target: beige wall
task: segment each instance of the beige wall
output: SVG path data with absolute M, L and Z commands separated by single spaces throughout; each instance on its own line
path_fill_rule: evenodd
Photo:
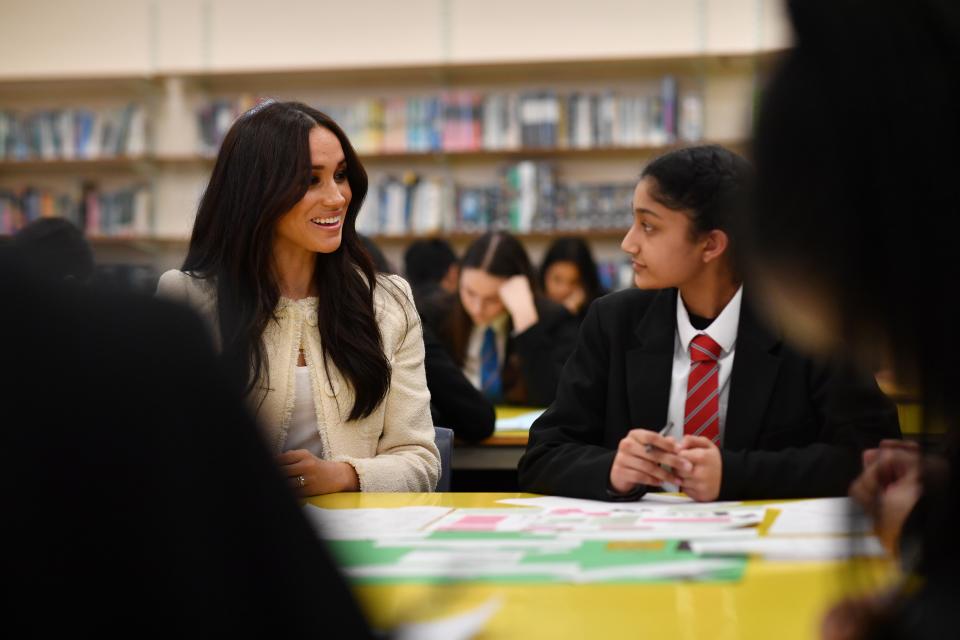
M 789 33 L 780 0 L 465 0 L 353 0 L 347 3 L 324 0 L 19 0 L 0 0 L 0 78 L 125 75 L 210 71 L 429 65 L 433 64 L 642 57 L 751 52 L 787 46 Z

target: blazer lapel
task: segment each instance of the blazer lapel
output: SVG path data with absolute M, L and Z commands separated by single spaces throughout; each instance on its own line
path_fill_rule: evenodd
M 637 347 L 629 350 L 625 355 L 625 364 L 630 424 L 625 425 L 626 429 L 643 428 L 658 431 L 665 425 L 667 417 L 674 350 L 676 315 L 676 290 L 663 290 L 657 294 L 635 331 L 638 341 Z
M 780 366 L 780 358 L 773 353 L 782 340 L 760 324 L 746 298 L 742 306 L 736 345 L 729 400 L 724 429 L 723 448 L 737 450 L 755 448 L 761 425 Z

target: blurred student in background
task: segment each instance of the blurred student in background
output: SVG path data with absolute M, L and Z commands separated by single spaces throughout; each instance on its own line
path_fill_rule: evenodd
M 467 441 L 479 441 L 492 435 L 495 427 L 495 410 L 492 403 L 472 385 L 452 359 L 448 351 L 429 325 L 423 324 L 422 328 L 425 353 L 424 365 L 427 384 L 430 394 L 430 407 L 434 425 L 452 429 L 457 439 Z M 432 288 L 430 279 L 421 277 L 413 287 L 414 300 L 419 309 L 425 296 L 427 300 L 441 294 L 443 290 Z M 361 236 L 381 273 L 392 273 L 392 267 L 375 244 L 365 236 Z
M 83 284 L 89 283 L 94 273 L 94 259 L 92 250 L 81 229 L 66 219 L 60 218 L 42 218 L 33 221 L 21 228 L 13 237 L 11 244 L 14 252 L 39 275 L 57 281 L 71 281 Z
M 738 225 L 749 205 L 752 169 L 744 159 L 724 148 L 713 145 L 684 148 L 659 157 L 645 167 L 634 194 L 634 221 L 621 246 L 632 258 L 637 288 L 601 297 L 591 307 L 583 323 L 576 349 L 565 368 L 555 402 L 533 425 L 527 450 L 518 467 L 522 490 L 584 498 L 618 500 L 638 499 L 650 488 L 679 489 L 698 501 L 829 496 L 843 495 L 859 470 L 861 451 L 900 434 L 896 411 L 871 378 L 801 356 L 782 342 L 777 331 L 757 319 L 754 295 L 744 286 L 739 263 Z
M 406 250 L 404 256 L 405 274 L 413 289 L 415 296 L 419 298 L 435 295 L 440 292 L 451 294 L 456 293 L 459 276 L 459 265 L 452 247 L 442 238 L 414 241 Z
M 894 590 L 839 605 L 824 622 L 824 636 L 831 639 L 956 637 L 958 632 L 960 497 L 960 373 L 954 347 L 957 338 L 955 301 L 960 271 L 955 239 L 960 235 L 960 202 L 957 195 L 957 152 L 960 142 L 960 6 L 952 0 L 878 1 L 867 6 L 851 0 L 813 0 L 790 3 L 796 46 L 786 54 L 765 93 L 756 129 L 755 152 L 759 182 L 759 213 L 751 224 L 754 268 L 774 315 L 790 338 L 816 352 L 850 355 L 872 369 L 889 365 L 901 385 L 920 389 L 926 428 L 937 424 L 947 430 L 943 449 L 924 451 L 886 444 L 864 456 L 865 468 L 850 490 L 873 517 L 880 538 L 895 550 L 908 577 Z
M 561 306 L 542 297 L 525 249 L 516 238 L 506 232 L 490 232 L 471 242 L 462 260 L 457 294 L 439 298 L 421 306 L 421 313 L 443 342 L 453 360 L 475 387 L 493 403 L 524 404 L 544 407 L 553 400 L 560 371 L 576 339 L 577 324 L 575 318 Z
M 193 305 L 207 321 L 229 367 L 237 375 L 284 473 L 301 496 L 343 491 L 432 491 L 437 484 L 439 464 L 424 373 L 421 328 L 408 284 L 396 275 L 378 275 L 355 230 L 355 220 L 367 191 L 367 175 L 344 132 L 327 115 L 300 103 L 267 101 L 238 118 L 224 140 L 198 213 L 183 270 L 163 274 L 157 294 Z
M 371 237 L 363 234 L 358 234 L 358 238 L 370 257 L 377 272 L 383 274 L 395 274 L 396 271 L 379 246 Z
M 547 298 L 562 305 L 581 322 L 593 300 L 607 293 L 601 286 L 597 267 L 587 243 L 582 237 L 564 237 L 556 240 L 549 247 L 542 262 L 539 273 L 541 286 Z
M 0 333 L 11 338 L 4 348 L 0 382 L 4 395 L 0 451 L 0 497 L 4 506 L 4 551 L 0 572 L 17 593 L 5 609 L 4 624 L 33 636 L 125 637 L 132 636 L 372 637 L 346 584 L 280 474 L 236 388 L 224 376 L 202 323 L 191 311 L 151 298 L 53 282 L 41 267 L 30 269 L 0 252 L 0 298 L 13 309 L 30 312 L 0 314 Z

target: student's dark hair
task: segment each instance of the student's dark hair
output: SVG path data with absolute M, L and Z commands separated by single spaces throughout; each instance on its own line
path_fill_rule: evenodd
M 505 232 L 488 232 L 475 240 L 469 245 L 461 262 L 461 279 L 463 270 L 470 268 L 479 269 L 493 276 L 505 278 L 521 275 L 526 277 L 535 296 L 539 295 L 539 286 L 531 263 L 524 247 L 514 236 Z M 473 326 L 473 322 L 462 304 L 459 295 L 455 295 L 446 331 L 446 337 L 453 359 L 461 368 L 465 362 L 468 343 Z
M 556 262 L 570 262 L 576 265 L 586 294 L 586 304 L 603 294 L 597 267 L 588 244 L 583 238 L 575 236 L 557 238 L 549 247 L 542 262 L 539 272 L 541 289 L 545 290 L 545 279 L 549 267 Z
M 889 352 L 899 383 L 919 387 L 924 432 L 937 422 L 946 427 L 947 456 L 952 466 L 946 483 L 931 482 L 930 465 L 923 464 L 923 495 L 904 526 L 904 540 L 922 540 L 922 581 L 911 609 L 892 601 L 886 611 L 903 610 L 900 629 L 891 621 L 882 637 L 939 637 L 956 616 L 958 558 L 955 535 L 960 525 L 960 480 L 957 443 L 960 430 L 960 371 L 954 354 L 957 337 L 955 300 L 960 274 L 956 245 L 960 227 L 956 150 L 960 144 L 960 6 L 953 0 L 875 1 L 866 6 L 851 0 L 808 0 L 790 3 L 796 45 L 783 57 L 764 93 L 753 142 L 759 192 L 748 239 L 750 271 L 768 276 L 772 285 L 816 294 L 839 322 L 834 346 L 866 364 L 877 365 L 877 352 Z
M 715 229 L 726 232 L 729 242 L 727 253 L 735 269 L 739 272 L 738 242 L 737 235 L 750 202 L 753 173 L 750 163 L 741 156 L 719 145 L 699 145 L 674 150 L 656 158 L 643 169 L 640 178 L 652 178 L 651 195 L 657 202 L 670 209 L 684 212 L 693 221 L 692 232 L 695 237 Z
M 404 254 L 404 269 L 406 277 L 412 286 L 419 286 L 439 283 L 446 274 L 452 264 L 456 263 L 457 259 L 453 249 L 445 240 L 438 238 L 418 240 L 410 244 Z
M 57 281 L 73 281 L 84 283 L 89 282 L 94 272 L 94 259 L 92 249 L 79 228 L 71 222 L 62 218 L 42 218 L 33 221 L 23 227 L 14 235 L 11 243 L 14 251 L 40 276 Z
M 879 1 L 865 13 L 848 0 L 790 3 L 798 43 L 783 59 L 765 91 L 756 129 L 754 153 L 758 174 L 758 204 L 750 238 L 754 269 L 798 281 L 821 292 L 842 323 L 838 343 L 863 362 L 888 346 L 900 381 L 922 388 L 926 419 L 960 421 L 960 377 L 952 357 L 945 357 L 944 345 L 956 339 L 954 296 L 960 276 L 956 247 L 960 218 L 955 151 L 960 145 L 960 6 L 949 0 Z
M 209 182 L 201 200 L 183 270 L 195 276 L 215 280 L 224 359 L 242 375 L 246 394 L 270 383 L 260 378 L 266 370 L 266 353 L 261 336 L 274 315 L 281 295 L 272 260 L 277 221 L 303 198 L 311 181 L 312 171 L 309 134 L 318 125 L 338 137 L 345 157 L 347 178 L 352 194 L 343 224 L 341 245 L 333 253 L 317 255 L 314 282 L 319 293 L 318 324 L 325 368 L 330 359 L 352 386 L 356 398 L 348 418 L 355 419 L 370 415 L 387 394 L 390 372 L 374 310 L 373 292 L 377 282 L 374 266 L 355 229 L 355 221 L 369 187 L 366 172 L 344 132 L 328 115 L 298 102 L 274 102 L 256 106 L 236 120 L 224 139 Z

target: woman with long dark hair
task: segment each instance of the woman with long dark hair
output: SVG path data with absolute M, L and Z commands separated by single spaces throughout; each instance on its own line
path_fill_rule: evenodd
M 421 312 L 444 342 L 452 358 L 472 383 L 486 395 L 491 402 L 545 406 L 553 400 L 560 371 L 576 339 L 576 320 L 565 309 L 541 296 L 533 268 L 522 243 L 506 232 L 490 232 L 471 242 L 462 260 L 457 294 L 421 304 Z
M 581 321 L 594 299 L 606 293 L 600 283 L 597 266 L 587 243 L 583 238 L 575 236 L 559 238 L 552 243 L 546 252 L 539 271 L 540 283 L 546 297 L 563 306 Z
M 366 172 L 342 129 L 326 115 L 301 103 L 269 101 L 253 108 L 234 123 L 224 140 L 200 206 L 183 269 L 162 275 L 157 293 L 190 303 L 206 318 L 229 368 L 239 379 L 283 471 L 301 496 L 348 490 L 377 491 L 431 491 L 440 473 L 423 366 L 423 340 L 409 285 L 400 277 L 378 275 L 356 232 L 355 221 L 367 191 Z

